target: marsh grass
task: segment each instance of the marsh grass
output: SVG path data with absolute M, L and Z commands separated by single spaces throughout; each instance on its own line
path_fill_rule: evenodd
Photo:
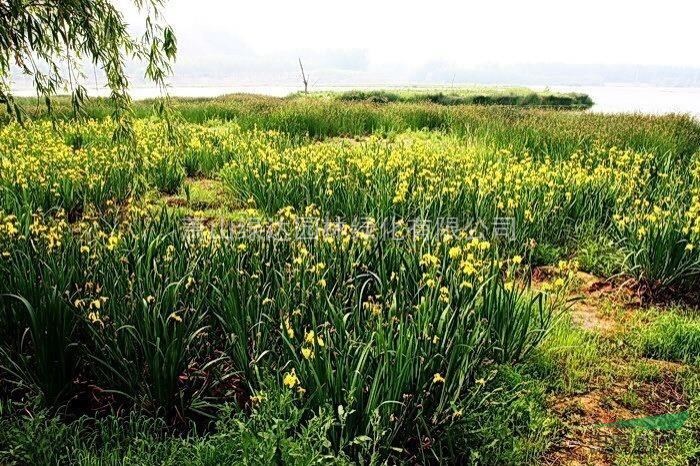
M 380 90 L 353 90 L 342 92 L 323 92 L 313 93 L 308 97 L 315 98 L 322 97 L 344 101 L 363 101 L 380 104 L 401 102 L 410 103 L 431 103 L 441 105 L 478 105 L 485 106 L 492 105 L 522 107 L 542 107 L 560 109 L 586 109 L 592 106 L 593 102 L 587 95 L 578 93 L 566 93 L 534 92 L 525 88 L 460 88 L 456 89 L 398 89 L 390 91 Z
M 427 103 L 391 103 L 387 105 L 319 98 L 282 98 L 242 94 L 235 94 L 212 98 L 174 98 L 173 110 L 187 122 L 202 123 L 212 120 L 235 121 L 244 129 L 270 129 L 284 132 L 295 137 L 310 136 L 316 138 L 344 136 L 348 137 L 425 129 L 439 129 L 492 142 L 499 147 L 517 151 L 528 150 L 537 155 L 565 156 L 577 150 L 588 150 L 595 144 L 621 147 L 673 157 L 673 160 L 682 160 L 692 155 L 700 146 L 700 131 L 691 117 L 682 115 L 653 116 L 638 114 L 608 115 L 520 108 L 506 108 L 463 105 L 449 106 Z M 94 98 L 86 106 L 87 116 L 99 120 L 107 118 L 111 114 L 104 99 Z M 134 113 L 139 118 L 154 116 L 152 101 L 135 102 Z M 62 106 L 58 98 L 55 113 L 57 118 L 72 118 L 68 103 Z M 41 117 L 41 110 L 35 116 Z

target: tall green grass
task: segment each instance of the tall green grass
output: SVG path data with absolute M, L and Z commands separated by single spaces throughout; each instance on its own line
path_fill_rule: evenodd
M 700 360 L 700 318 L 691 314 L 685 314 L 681 311 L 668 310 L 654 316 L 650 323 L 640 330 L 638 337 L 638 345 L 645 356 L 653 358 L 675 361 L 682 361 L 694 363 Z

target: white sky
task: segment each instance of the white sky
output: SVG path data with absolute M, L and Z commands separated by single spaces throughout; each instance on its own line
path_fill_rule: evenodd
M 341 2 L 329 0 L 298 1 L 170 0 L 165 7 L 166 20 L 174 26 L 180 47 L 179 61 L 191 62 L 221 55 L 293 56 L 297 50 L 316 51 L 350 49 L 364 51 L 370 67 L 392 65 L 416 66 L 431 61 L 445 61 L 455 65 L 532 63 L 700 65 L 699 37 L 700 0 L 635 1 L 627 0 L 466 0 L 458 1 L 436 0 L 426 2 L 359 0 Z

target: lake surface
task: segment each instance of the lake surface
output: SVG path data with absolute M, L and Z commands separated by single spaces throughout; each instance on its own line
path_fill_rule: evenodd
M 671 113 L 688 113 L 700 118 L 700 88 L 674 87 L 630 86 L 626 85 L 611 85 L 607 86 L 587 87 L 570 87 L 554 86 L 549 89 L 564 92 L 580 92 L 588 94 L 593 100 L 595 104 L 590 111 L 607 113 L 616 112 L 637 112 L 658 114 Z

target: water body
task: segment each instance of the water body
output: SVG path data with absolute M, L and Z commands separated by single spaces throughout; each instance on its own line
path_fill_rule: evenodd
M 608 85 L 610 86 L 582 87 L 566 87 L 552 86 L 550 90 L 565 92 L 580 92 L 588 94 L 596 104 L 589 111 L 606 113 L 623 112 L 638 112 L 655 114 L 676 113 L 688 113 L 700 118 L 700 88 L 680 87 L 663 87 L 620 85 Z

